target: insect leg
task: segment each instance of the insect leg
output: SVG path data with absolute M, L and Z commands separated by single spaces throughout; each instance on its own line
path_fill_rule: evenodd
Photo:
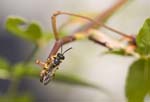
M 52 79 L 50 75 L 48 73 L 45 77 L 44 75 L 43 84 L 46 85 L 52 80 Z

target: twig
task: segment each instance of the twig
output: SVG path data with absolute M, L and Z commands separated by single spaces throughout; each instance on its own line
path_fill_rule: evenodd
M 107 19 L 116 11 L 124 4 L 129 0 L 118 0 L 118 2 L 117 3 L 113 5 L 109 8 L 103 12 L 101 13 L 97 16 L 96 16 L 94 20 L 97 22 L 103 22 L 107 20 L 105 19 Z M 80 28 L 75 32 L 81 31 L 85 31 L 89 29 L 90 28 L 97 28 L 101 26 L 99 25 L 98 25 L 93 22 L 90 22 L 86 24 L 82 27 Z
M 111 15 L 114 13 L 112 12 L 114 12 L 126 2 L 128 1 L 126 0 L 119 0 L 118 2 L 108 9 L 102 13 L 97 16 L 94 21 L 93 23 L 93 21 L 89 23 L 88 23 L 81 28 L 77 30 L 72 34 L 69 36 L 62 38 L 61 41 L 57 41 L 55 43 L 48 57 L 49 58 L 53 55 L 55 55 L 61 46 L 60 47 L 61 43 L 63 45 L 71 42 L 75 40 L 75 38 L 76 37 L 72 36 L 78 32 L 82 32 L 86 31 L 91 28 L 95 26 L 95 25 L 100 26 L 102 25 L 100 24 L 101 25 L 97 25 L 97 22 L 101 22 L 103 21 Z M 54 28 L 55 25 L 53 24 L 57 24 L 53 22 L 52 26 L 53 25 L 54 30 L 52 31 L 55 31 L 54 34 L 57 34 L 57 35 L 55 35 L 55 37 L 57 40 L 60 38 L 58 38 L 58 34 L 56 29 L 56 27 Z M 111 28 L 110 30 L 112 30 Z M 91 38 L 90 40 L 92 40 Z M 55 15 L 56 17 L 56 14 Z
M 77 38 L 76 34 L 79 32 L 86 32 L 91 28 L 96 26 L 101 27 L 105 27 L 107 29 L 117 33 L 121 35 L 122 36 L 132 39 L 132 36 L 130 36 L 114 29 L 103 24 L 102 21 L 103 21 L 107 18 L 122 5 L 128 0 L 119 0 L 116 4 L 111 7 L 103 13 L 99 15 L 95 18 L 95 20 L 92 19 L 84 16 L 76 15 L 78 14 L 73 14 L 65 12 L 63 12 L 59 11 L 53 14 L 52 19 L 52 26 L 54 34 L 56 41 L 51 51 L 45 64 L 47 65 L 52 56 L 56 54 L 60 47 L 63 45 L 71 42 L 77 40 Z M 60 39 L 56 28 L 57 28 L 56 25 L 56 16 L 62 14 L 63 14 L 79 17 L 86 19 L 90 21 L 90 23 L 88 23 L 81 28 L 82 29 L 77 29 L 75 32 L 68 36 L 64 37 Z M 86 35 L 85 36 L 85 37 L 89 37 L 89 40 L 93 41 L 106 47 L 110 49 L 110 48 L 104 44 L 100 41 Z M 45 62 L 40 62 L 39 60 L 35 61 L 39 63 L 36 64 L 44 63 Z M 44 67 L 43 65 L 42 67 Z
M 26 64 L 30 62 L 32 60 L 38 49 L 39 48 L 38 45 L 35 45 L 34 48 L 29 56 L 25 59 L 24 64 Z

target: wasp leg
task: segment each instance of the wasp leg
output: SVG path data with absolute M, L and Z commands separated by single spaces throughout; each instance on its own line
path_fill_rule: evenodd
M 41 76 L 40 78 L 40 82 L 43 83 L 44 76 Z
M 43 80 L 44 85 L 46 85 L 53 80 L 53 74 L 52 76 L 49 72 L 44 78 L 44 82 Z
M 51 80 L 49 73 L 48 75 L 44 77 L 43 84 L 46 85 L 51 81 L 50 78 Z

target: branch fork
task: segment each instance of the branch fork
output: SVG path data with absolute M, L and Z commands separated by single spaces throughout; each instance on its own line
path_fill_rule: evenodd
M 64 45 L 72 42 L 78 40 L 87 38 L 88 39 L 109 49 L 121 48 L 125 49 L 128 53 L 132 52 L 133 54 L 135 47 L 136 49 L 136 44 L 134 43 L 132 43 L 135 42 L 135 37 L 132 36 L 124 33 L 108 26 L 103 23 L 102 20 L 103 20 L 112 14 L 112 11 L 114 11 L 118 9 L 121 5 L 125 3 L 126 0 L 121 0 L 112 7 L 105 12 L 96 17 L 95 20 L 88 17 L 79 15 L 77 14 L 66 12 L 61 11 L 57 11 L 53 14 L 51 18 L 52 22 L 52 27 L 55 39 L 56 40 L 54 45 L 48 57 L 46 62 L 42 62 L 38 60 L 36 60 L 36 63 L 40 65 L 43 69 L 47 68 L 50 64 L 52 60 L 51 58 L 56 55 L 59 49 L 60 48 Z M 62 38 L 60 38 L 57 28 L 56 21 L 56 17 L 60 15 L 66 15 L 71 16 L 78 17 L 86 20 L 90 22 L 88 23 L 80 29 L 76 30 L 73 34 L 66 36 Z M 94 28 L 95 26 L 104 27 L 104 28 L 116 33 L 123 37 L 123 39 L 128 39 L 128 41 L 126 40 L 128 42 L 132 42 L 127 46 L 130 46 L 131 47 L 127 49 L 122 46 L 119 41 L 113 40 L 104 34 Z

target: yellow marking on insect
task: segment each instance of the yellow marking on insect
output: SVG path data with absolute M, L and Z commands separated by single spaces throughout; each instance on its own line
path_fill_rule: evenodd
M 47 60 L 47 63 L 51 63 L 51 59 L 49 57 Z
M 52 55 L 51 58 L 52 62 L 54 59 L 54 58 L 58 57 L 56 55 Z
M 44 65 L 44 69 L 48 70 L 49 66 L 50 65 L 46 64 Z

